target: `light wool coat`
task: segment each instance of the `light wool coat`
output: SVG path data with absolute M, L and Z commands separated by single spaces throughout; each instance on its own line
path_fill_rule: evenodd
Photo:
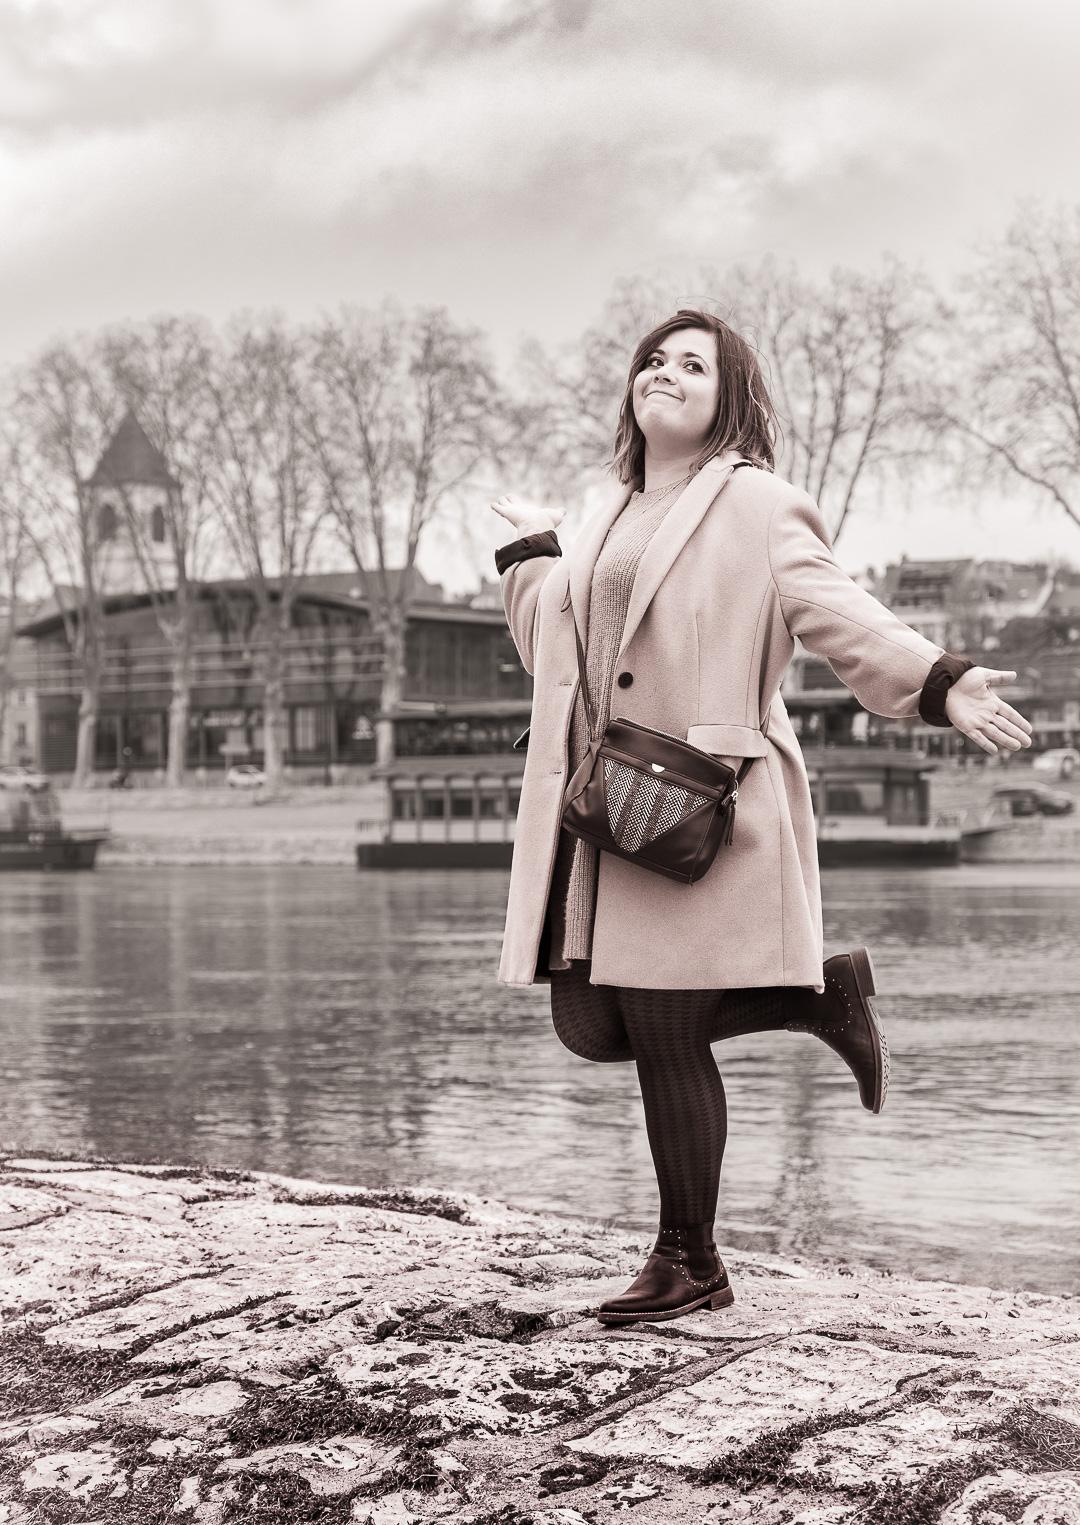
M 778 689 L 799 637 L 808 650 L 824 658 L 867 710 L 885 717 L 917 717 L 922 684 L 943 649 L 910 627 L 851 579 L 835 561 L 820 510 L 807 494 L 771 473 L 748 466 L 731 473 L 739 453 L 730 450 L 708 461 L 670 508 L 640 560 L 614 670 L 633 680 L 612 686 L 611 713 L 681 737 L 737 767 L 745 756 L 758 757 L 740 786 L 732 845 L 721 846 L 707 874 L 690 885 L 600 851 L 590 977 L 593 985 L 712 989 L 798 984 L 823 991 L 821 901 L 814 817 L 805 761 Z M 523 986 L 551 980 L 538 958 L 566 785 L 573 770 L 567 755 L 569 723 L 579 679 L 569 589 L 585 646 L 592 570 L 605 536 L 634 488 L 613 481 L 567 554 L 518 561 L 500 577 L 505 614 L 522 663 L 534 679 L 531 725 L 518 813 L 498 982 Z

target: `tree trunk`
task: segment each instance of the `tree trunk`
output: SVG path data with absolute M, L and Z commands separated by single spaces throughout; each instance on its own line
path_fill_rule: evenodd
M 380 712 L 375 721 L 376 745 L 376 764 L 392 763 L 396 756 L 394 712 L 404 696 L 405 678 L 405 645 L 404 632 L 400 625 L 387 623 L 383 624 L 382 679 L 380 691 Z
M 271 648 L 266 655 L 266 670 L 263 713 L 264 723 L 264 766 L 268 788 L 273 789 L 281 784 L 283 776 L 285 745 L 285 723 L 286 719 L 284 697 L 283 658 L 279 638 L 275 632 Z
M 97 682 L 85 681 L 81 693 L 78 720 L 77 745 L 73 787 L 78 788 L 88 788 L 94 771 L 96 729 L 98 713 Z
M 172 667 L 172 686 L 169 713 L 166 785 L 170 788 L 179 788 L 183 786 L 185 774 L 191 694 L 191 665 L 190 652 L 186 647 L 186 643 L 182 643 L 180 648 L 175 652 Z

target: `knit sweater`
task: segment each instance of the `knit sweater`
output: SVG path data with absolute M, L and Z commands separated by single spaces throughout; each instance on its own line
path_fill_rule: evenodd
M 598 711 L 597 722 L 600 734 L 609 722 L 615 661 L 639 562 L 650 540 L 679 495 L 668 495 L 656 501 L 641 503 L 642 493 L 634 492 L 608 531 L 594 566 L 590 591 L 585 666 L 589 692 Z M 571 958 L 590 958 L 598 871 L 598 848 L 560 829 L 549 900 L 551 916 L 551 946 L 548 969 L 567 969 Z M 589 731 L 583 696 L 579 686 L 570 720 L 568 778 L 588 751 Z

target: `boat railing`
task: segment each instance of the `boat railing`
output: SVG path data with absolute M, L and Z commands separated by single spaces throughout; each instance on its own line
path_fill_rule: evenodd
M 962 835 L 995 830 L 1011 827 L 1012 823 L 1011 811 L 1006 801 L 992 800 L 966 806 L 940 810 L 935 817 L 935 824 L 956 826 Z

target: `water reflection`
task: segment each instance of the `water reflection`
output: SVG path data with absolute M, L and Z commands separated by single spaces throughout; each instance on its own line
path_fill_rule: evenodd
M 506 881 L 502 872 L 367 872 L 313 868 L 187 869 L 0 878 L 0 1031 L 3 1035 L 0 1137 L 5 1146 L 198 1160 L 368 1183 L 429 1182 L 618 1221 L 647 1233 L 655 1223 L 656 1193 L 633 1066 L 590 1064 L 563 1050 L 551 1028 L 546 988 L 510 989 L 496 983 Z M 716 1046 L 729 1098 L 731 1136 L 721 1185 L 720 1236 L 746 1246 L 892 1265 L 904 1271 L 1072 1291 L 1080 1261 L 1078 987 L 1080 983 L 1080 868 L 1048 866 L 825 873 L 826 951 L 864 941 L 872 948 L 896 1067 L 887 1111 L 875 1119 L 860 1108 L 854 1083 L 828 1049 L 803 1035 L 755 1035 Z

